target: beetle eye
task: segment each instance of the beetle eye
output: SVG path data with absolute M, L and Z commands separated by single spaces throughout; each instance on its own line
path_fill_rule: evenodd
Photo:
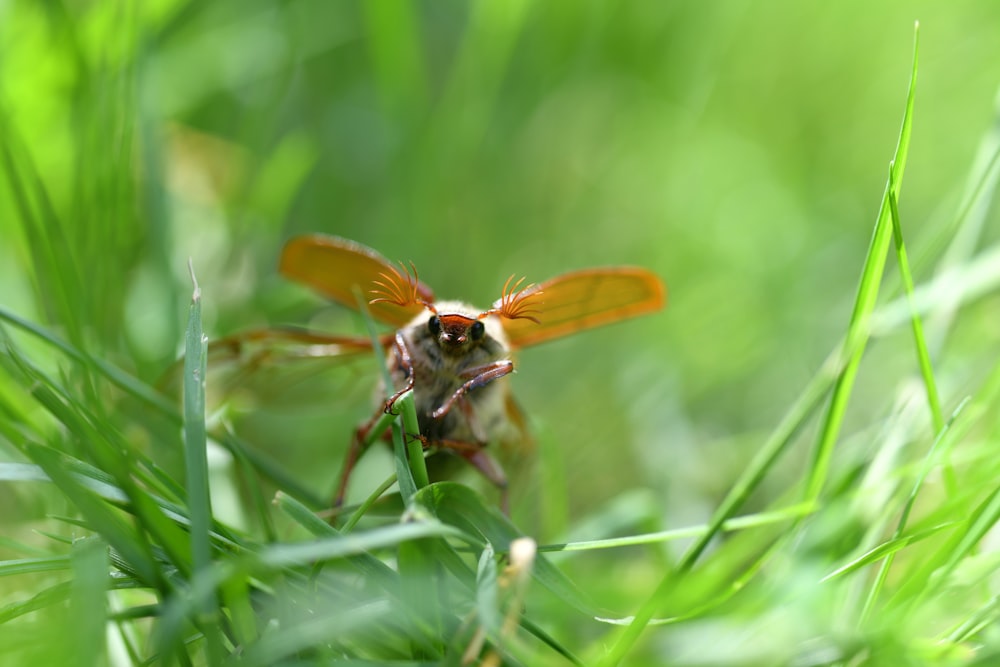
M 436 336 L 440 333 L 441 329 L 441 324 L 438 316 L 434 315 L 428 320 L 427 325 L 429 331 L 432 335 Z
M 470 335 L 473 340 L 478 340 L 482 339 L 485 334 L 485 327 L 482 321 L 477 320 L 471 325 L 470 330 Z

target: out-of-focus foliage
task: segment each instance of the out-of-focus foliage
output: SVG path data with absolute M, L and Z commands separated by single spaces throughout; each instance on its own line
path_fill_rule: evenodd
M 296 324 L 363 334 L 361 321 L 276 275 L 276 260 L 284 239 L 315 230 L 358 240 L 393 259 L 412 261 L 439 296 L 490 304 L 511 273 L 536 282 L 569 269 L 633 263 L 659 272 L 671 290 L 664 313 L 528 350 L 519 356 L 514 388 L 539 438 L 532 464 L 513 467 L 513 520 L 543 542 L 704 522 L 844 333 L 897 139 L 911 64 L 914 20 L 922 22 L 915 119 L 899 211 L 918 284 L 944 268 L 943 253 L 960 264 L 999 237 L 988 203 L 976 231 L 961 225 L 967 177 L 993 156 L 994 97 L 1000 78 L 999 6 L 990 0 L 832 3 L 530 2 L 142 1 L 13 0 L 0 5 L 0 307 L 46 328 L 82 352 L 161 389 L 175 384 L 190 289 L 189 258 L 203 290 L 205 329 L 212 338 L 260 325 Z M 366 361 L 293 369 L 264 361 L 258 368 L 210 368 L 209 391 L 228 399 L 224 423 L 316 499 L 328 498 L 353 426 L 369 415 L 376 368 Z M 97 420 L 172 476 L 183 470 L 176 422 L 147 415 L 134 394 L 112 389 L 32 336 L 14 330 L 13 339 L 56 384 L 73 388 Z M 917 371 L 909 330 L 898 325 L 871 345 L 849 406 L 837 476 L 845 486 L 864 477 L 865 450 L 902 403 L 899 390 Z M 995 292 L 988 292 L 931 342 L 946 413 L 978 389 L 996 360 L 998 310 Z M 3 459 L 26 460 L 17 441 L 38 439 L 99 466 L 87 444 L 28 398 L 41 381 L 12 357 L 0 382 Z M 632 610 L 660 577 L 669 549 L 622 560 L 597 555 L 572 573 L 610 608 Z M 0 506 L 17 539 L 52 546 L 28 534 L 44 514 L 73 514 L 51 489 L 0 488 Z M 810 455 L 804 445 L 769 476 L 749 507 L 761 509 L 794 488 Z M 246 518 L 254 484 L 289 489 L 282 481 L 243 477 L 224 520 L 258 533 L 269 528 Z M 667 631 L 650 642 L 648 653 L 685 656 L 701 635 Z M 359 500 L 388 472 L 387 457 L 375 451 L 355 480 Z M 833 527 L 820 568 L 853 547 L 861 528 Z M 73 571 L 100 571 L 107 563 L 77 544 Z M 825 601 L 816 596 L 810 630 L 823 635 Z M 883 302 L 903 294 L 891 260 Z M 585 629 L 564 643 L 582 651 L 594 637 Z M 643 527 L 615 517 L 641 505 Z M 824 575 L 799 562 L 792 578 Z M 1 583 L 20 600 L 31 585 Z M 551 623 L 559 631 L 574 627 L 569 616 Z M 952 244 L 960 228 L 969 249 Z

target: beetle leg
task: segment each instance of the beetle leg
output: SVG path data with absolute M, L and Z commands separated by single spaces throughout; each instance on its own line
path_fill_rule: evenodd
M 513 362 L 509 360 L 502 360 L 473 368 L 463 372 L 460 377 L 463 379 L 468 378 L 442 405 L 433 412 L 431 416 L 435 419 L 439 419 L 447 414 L 454 404 L 458 400 L 471 390 L 485 385 L 497 379 L 513 372 Z
M 388 398 L 383 409 L 385 413 L 391 413 L 395 402 L 405 393 L 413 389 L 414 385 L 414 371 L 411 354 L 401 331 L 397 331 L 394 340 L 394 348 L 396 356 L 396 364 L 405 374 L 406 379 L 403 388 L 398 391 Z

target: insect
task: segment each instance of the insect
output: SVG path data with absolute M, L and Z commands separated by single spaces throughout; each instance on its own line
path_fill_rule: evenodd
M 498 299 L 487 309 L 478 309 L 459 301 L 439 301 L 418 277 L 415 267 L 392 263 L 367 246 L 337 237 L 315 234 L 292 238 L 282 250 L 279 269 L 286 277 L 309 286 L 338 303 L 357 309 L 359 291 L 367 300 L 372 318 L 396 328 L 395 333 L 382 338 L 393 387 L 379 387 L 379 399 L 375 416 L 356 430 L 347 454 L 333 501 L 335 506 L 342 504 L 353 467 L 367 443 L 385 434 L 369 432 L 383 411 L 388 412 L 403 393 L 412 388 L 422 443 L 462 456 L 501 490 L 505 506 L 507 481 L 501 468 L 487 452 L 488 444 L 502 445 L 525 437 L 523 417 L 511 396 L 506 378 L 514 369 L 513 351 L 580 331 L 659 310 L 665 302 L 665 288 L 657 276 L 648 270 L 631 267 L 595 268 L 563 274 L 539 284 L 524 284 L 524 279 L 508 279 Z M 319 337 L 338 343 L 338 349 L 351 354 L 367 345 L 359 338 Z

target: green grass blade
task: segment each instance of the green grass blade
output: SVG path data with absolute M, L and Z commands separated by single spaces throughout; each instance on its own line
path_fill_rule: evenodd
M 410 390 L 398 398 L 393 407 L 395 412 L 403 416 L 391 423 L 396 476 L 401 495 L 405 503 L 409 502 L 418 489 L 429 484 L 421 440 L 410 437 L 420 433 L 412 392 Z M 383 355 L 378 332 L 360 290 L 356 290 L 355 297 L 373 347 L 379 357 L 383 385 L 389 394 L 393 393 L 393 381 L 387 358 Z M 370 440 L 375 440 L 384 430 L 383 421 L 381 417 L 368 434 Z M 362 451 L 369 445 L 365 442 Z
M 931 415 L 931 421 L 935 435 L 944 428 L 944 420 L 934 373 L 921 319 L 916 309 L 914 301 L 914 285 L 903 238 L 896 195 L 897 189 L 894 171 L 890 165 L 889 174 L 888 201 L 894 242 L 897 258 L 897 263 L 907 300 L 911 309 L 911 323 L 920 371 L 924 383 L 926 396 Z
M 420 490 L 414 498 L 414 503 L 425 509 L 440 520 L 460 530 L 463 534 L 476 536 L 489 543 L 497 553 L 506 553 L 512 541 L 522 535 L 495 507 L 488 505 L 482 497 L 466 486 L 452 482 L 438 482 Z M 566 602 L 589 616 L 610 616 L 608 612 L 599 608 L 568 578 L 545 558 L 539 557 L 535 562 L 532 574 L 536 580 Z
M 174 566 L 182 572 L 189 572 L 190 560 L 187 534 L 165 515 L 164 510 L 169 511 L 169 505 L 154 498 L 147 489 L 140 488 L 135 478 L 144 479 L 134 464 L 144 461 L 143 457 L 122 440 L 120 433 L 109 425 L 108 420 L 92 413 L 77 397 L 36 368 L 8 339 L 6 355 L 0 358 L 11 372 L 17 374 L 22 385 L 31 386 L 30 395 L 72 435 L 73 441 L 79 444 L 81 456 L 93 461 L 93 466 L 66 454 L 64 465 L 75 479 L 98 495 L 114 502 L 128 502 L 131 511 L 141 518 L 143 529 L 157 540 Z
M 4 624 L 27 614 L 56 605 L 63 604 L 71 595 L 72 582 L 64 581 L 41 590 L 28 599 L 9 603 L 0 606 L 0 624 Z
M 825 395 L 828 385 L 823 373 L 813 380 L 775 433 L 753 459 L 747 471 L 738 481 L 714 513 L 707 532 L 684 554 L 675 571 L 668 572 L 637 612 L 632 621 L 618 636 L 599 664 L 606 667 L 619 664 L 656 614 L 656 610 L 682 575 L 689 570 L 727 519 L 732 516 L 757 486 Z M 832 365 L 837 371 L 831 399 L 824 421 L 807 483 L 804 501 L 811 505 L 817 502 L 827 475 L 833 449 L 868 336 L 868 322 L 874 308 L 891 238 L 891 226 L 888 213 L 888 184 L 864 266 L 848 331 L 840 355 L 834 355 Z M 893 163 L 896 185 L 901 182 L 911 132 L 917 68 L 917 41 L 915 32 L 913 64 L 902 125 Z M 842 367 L 839 360 L 842 356 L 846 361 Z
M 873 593 L 877 593 L 883 585 L 894 554 L 911 545 L 933 536 L 944 530 L 954 527 L 955 523 L 945 523 L 912 534 L 895 537 L 872 548 L 822 578 L 821 582 L 829 581 L 853 573 L 875 562 L 882 561 L 883 565 L 876 578 L 876 582 L 871 589 Z M 867 617 L 875 599 L 874 595 L 868 598 L 872 603 L 867 603 L 861 620 Z
M 904 540 L 903 534 L 917 498 L 928 475 L 941 460 L 941 453 L 950 447 L 949 437 L 952 425 L 970 402 L 967 400 L 962 402 L 949 419 L 940 429 L 916 479 L 901 513 L 895 530 L 889 542 L 874 549 L 869 553 L 891 544 Z M 885 557 L 876 575 L 875 580 L 869 591 L 860 618 L 865 619 L 869 616 L 883 587 L 894 558 L 894 553 L 911 542 L 916 540 L 917 536 L 911 534 L 900 547 L 886 548 Z M 936 526 L 932 531 L 937 532 Z
M 822 425 L 805 491 L 805 501 L 815 501 L 820 497 L 828 474 L 834 446 L 837 440 L 868 338 L 870 319 L 875 307 L 892 237 L 892 224 L 890 218 L 890 199 L 899 197 L 912 128 L 916 88 L 919 42 L 919 29 L 915 27 L 912 67 L 903 119 L 895 153 L 891 163 L 891 171 L 865 261 L 848 329 L 845 346 L 849 351 L 849 361 L 835 384 L 832 397 Z
M 19 576 L 25 574 L 56 571 L 63 571 L 70 568 L 71 562 L 69 556 L 52 556 L 35 558 L 0 561 L 0 577 L 11 576 Z
M 225 431 L 212 433 L 213 440 L 221 445 L 236 457 L 249 462 L 258 473 L 275 484 L 278 488 L 299 499 L 311 507 L 317 509 L 323 509 L 329 507 L 329 501 L 320 496 L 303 484 L 283 466 L 263 452 L 231 433 Z
M 127 524 L 116 511 L 106 505 L 104 500 L 82 485 L 77 480 L 66 468 L 65 460 L 59 453 L 38 445 L 26 444 L 25 451 L 45 472 L 81 513 L 93 529 L 104 537 L 114 549 L 119 552 L 144 585 L 162 590 L 166 589 L 166 576 L 152 553 L 152 548 L 143 535 Z
M 327 538 L 341 536 L 341 532 L 321 519 L 313 512 L 293 498 L 279 492 L 276 502 L 279 508 L 313 535 L 318 538 Z M 364 575 L 390 592 L 394 592 L 399 582 L 395 572 L 381 561 L 369 554 L 365 553 L 360 555 L 347 557 Z
M 181 424 L 181 417 L 173 404 L 152 388 L 108 362 L 88 355 L 72 344 L 66 342 L 44 327 L 28 321 L 0 305 L 0 320 L 5 321 L 34 336 L 59 350 L 72 360 L 77 362 L 105 377 L 117 386 L 178 424 Z
M 327 645 L 339 641 L 349 641 L 367 627 L 376 626 L 387 621 L 393 611 L 387 602 L 381 601 L 359 608 L 342 610 L 336 613 L 322 614 L 315 614 L 306 619 L 301 620 L 283 632 L 269 634 L 247 649 L 241 657 L 239 664 L 249 667 L 269 667 L 273 665 L 298 664 L 290 659 L 298 654 L 309 651 L 313 647 Z
M 420 433 L 416 413 L 413 392 L 409 391 L 399 398 L 394 407 L 399 411 L 400 418 L 393 422 L 394 445 L 398 448 L 399 444 L 406 443 L 401 451 L 396 451 L 397 468 L 396 472 L 401 494 L 407 504 L 418 490 L 428 485 L 429 480 L 424 457 L 422 440 L 412 436 Z
M 37 300 L 51 323 L 59 323 L 66 327 L 71 339 L 78 344 L 82 343 L 79 325 L 82 321 L 80 300 L 74 298 L 74 294 L 83 282 L 75 264 L 75 259 L 66 242 L 71 236 L 63 232 L 63 226 L 51 202 L 48 190 L 40 177 L 29 150 L 11 124 L 5 113 L 0 110 L 0 156 L 29 244 L 36 269 L 31 276 L 36 280 Z
M 483 545 L 476 536 L 454 526 L 435 520 L 419 520 L 408 523 L 395 524 L 375 529 L 299 543 L 284 543 L 267 546 L 257 554 L 256 559 L 262 567 L 273 568 L 308 565 L 318 561 L 334 560 L 371 551 L 392 547 L 409 540 L 437 537 L 458 539 L 477 548 Z
M 479 556 L 476 578 L 476 609 L 479 622 L 490 636 L 497 637 L 500 632 L 502 619 L 497 581 L 498 575 L 494 551 L 488 543 Z
M 109 564 L 107 543 L 95 536 L 74 542 L 71 553 L 73 572 L 69 603 L 69 629 L 71 638 L 68 645 L 72 647 L 73 657 L 80 665 L 99 664 L 104 648 L 105 627 L 108 619 L 107 594 Z
M 187 500 L 191 525 L 191 546 L 193 570 L 195 574 L 210 570 L 212 566 L 210 530 L 212 522 L 207 455 L 207 440 L 205 420 L 205 383 L 207 343 L 202 329 L 201 316 L 201 292 L 194 274 L 193 266 L 189 266 L 194 287 L 191 301 L 188 325 L 185 336 L 184 385 L 183 395 L 185 464 Z M 210 664 L 218 664 L 222 657 L 221 643 L 214 618 L 217 610 L 217 601 L 208 597 L 198 611 L 206 631 L 206 645 L 207 657 Z
M 1000 520 L 1000 488 L 995 488 L 992 493 L 977 506 L 967 520 L 958 524 L 957 529 L 936 552 L 918 565 L 889 602 L 894 605 L 901 605 L 911 612 L 918 610 L 923 601 L 946 586 L 950 576 L 961 562 L 969 557 L 983 538 Z
M 659 543 L 700 537 L 709 532 L 711 528 L 709 524 L 701 525 L 622 537 L 570 542 L 558 544 L 539 545 L 538 552 L 563 552 L 584 551 Z M 806 516 L 816 511 L 816 507 L 801 503 L 773 511 L 726 519 L 719 528 L 719 532 L 732 532 L 796 520 Z
M 659 607 L 683 574 L 689 571 L 724 525 L 746 501 L 778 459 L 792 444 L 795 437 L 819 408 L 840 373 L 844 363 L 840 356 L 844 351 L 837 350 L 830 358 L 818 374 L 813 378 L 775 430 L 751 461 L 743 475 L 738 479 L 712 516 L 707 527 L 686 551 L 675 569 L 666 573 L 650 596 L 645 600 L 605 657 L 602 664 L 609 665 L 617 664 L 633 645 L 642 631 L 656 615 Z
M 348 518 L 345 522 L 342 528 L 343 533 L 350 532 L 360 520 L 371 508 L 397 481 L 396 474 L 394 473 L 389 476 L 373 490 L 365 500 L 361 502 L 355 510 Z

